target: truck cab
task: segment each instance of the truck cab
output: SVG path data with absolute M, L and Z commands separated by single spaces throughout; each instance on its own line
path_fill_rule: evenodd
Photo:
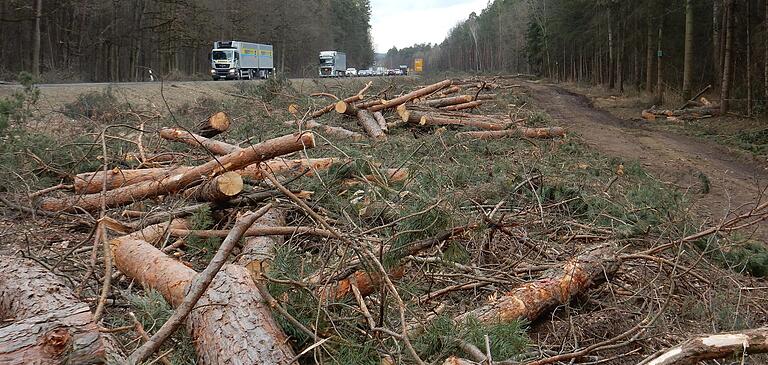
M 221 79 L 266 79 L 274 73 L 273 54 L 273 45 L 252 43 L 240 41 L 216 41 L 210 54 L 211 70 L 211 76 L 214 81 Z
M 347 68 L 346 65 L 346 57 L 345 53 L 336 51 L 322 51 L 319 55 L 319 77 L 341 77 L 346 75 Z

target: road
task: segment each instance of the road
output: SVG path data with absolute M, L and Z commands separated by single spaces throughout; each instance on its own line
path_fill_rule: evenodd
M 754 204 L 761 193 L 760 186 L 768 183 L 768 174 L 762 166 L 748 158 L 738 155 L 715 143 L 652 129 L 645 123 L 620 119 L 607 112 L 594 108 L 587 97 L 572 93 L 555 85 L 524 82 L 525 86 L 537 105 L 546 110 L 561 126 L 580 135 L 587 144 L 609 156 L 618 157 L 628 161 L 636 160 L 661 181 L 684 191 L 694 203 L 694 213 L 717 222 L 731 211 L 745 211 L 745 205 Z M 700 176 L 703 172 L 710 180 L 710 190 L 708 194 L 700 194 L 697 190 L 701 183 Z M 761 237 L 768 238 L 768 223 L 762 223 L 758 230 Z

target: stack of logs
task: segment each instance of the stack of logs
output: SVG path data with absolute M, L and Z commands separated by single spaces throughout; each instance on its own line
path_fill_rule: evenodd
M 720 109 L 719 105 L 715 105 L 702 96 L 698 101 L 690 101 L 681 108 L 672 110 L 666 109 L 667 110 L 657 109 L 655 106 L 649 109 L 643 110 L 641 114 L 642 118 L 646 120 L 653 121 L 661 118 L 670 121 L 693 120 L 709 118 L 720 114 Z
M 471 82 L 455 83 L 451 80 L 445 80 L 437 83 L 421 87 L 415 90 L 390 99 L 384 99 L 379 97 L 365 98 L 365 92 L 370 88 L 370 83 L 357 94 L 329 105 L 310 114 L 314 119 L 334 110 L 339 114 L 354 118 L 370 139 L 377 141 L 386 140 L 390 129 L 405 125 L 416 126 L 445 126 L 468 127 L 476 130 L 457 133 L 456 138 L 475 139 L 491 139 L 511 137 L 542 138 L 564 137 L 565 133 L 564 129 L 559 127 L 543 128 L 528 128 L 524 126 L 524 120 L 518 119 L 514 120 L 506 116 L 491 116 L 466 112 L 479 108 L 485 103 L 496 99 L 496 94 L 482 92 L 503 86 Z M 306 129 L 314 129 L 326 134 L 358 141 L 365 139 L 362 134 L 342 128 L 322 124 L 313 119 L 301 121 L 289 121 L 285 124 Z M 388 110 L 395 111 L 397 120 L 389 123 L 383 113 Z

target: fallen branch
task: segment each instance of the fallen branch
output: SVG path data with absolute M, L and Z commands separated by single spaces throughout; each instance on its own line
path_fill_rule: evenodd
M 371 112 L 381 111 L 385 109 L 392 108 L 410 101 L 442 89 L 451 85 L 452 81 L 450 80 L 445 80 L 438 83 L 427 86 L 396 98 L 395 99 L 383 101 L 382 105 L 377 105 L 373 106 L 368 109 Z
M 747 356 L 749 354 L 768 353 L 768 326 L 755 329 L 708 335 L 690 339 L 674 347 L 645 359 L 638 365 L 675 365 L 696 364 L 703 361 L 731 357 L 735 355 Z
M 300 128 L 307 129 L 316 130 L 326 135 L 344 139 L 350 139 L 354 141 L 359 141 L 364 140 L 367 138 L 362 134 L 339 127 L 330 126 L 319 123 L 313 120 L 308 120 L 304 121 L 287 121 L 283 123 L 288 126 L 299 126 Z

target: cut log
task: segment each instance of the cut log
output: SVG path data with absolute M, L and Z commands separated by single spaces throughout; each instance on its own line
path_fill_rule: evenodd
M 381 99 L 372 99 L 374 100 L 370 100 L 361 102 L 354 104 L 356 108 L 361 109 L 367 109 L 373 106 L 383 104 L 383 100 Z
M 362 134 L 348 130 L 343 128 L 325 125 L 312 120 L 307 120 L 303 122 L 297 121 L 287 121 L 283 123 L 288 126 L 299 126 L 308 129 L 316 130 L 326 135 L 344 139 L 350 139 L 354 141 L 359 141 L 364 140 L 367 138 Z
M 104 196 L 106 206 L 114 207 L 156 196 L 170 194 L 198 185 L 207 177 L 214 177 L 228 171 L 239 170 L 249 165 L 282 155 L 298 151 L 315 146 L 314 136 L 310 133 L 288 135 L 268 140 L 239 151 L 225 155 L 201 165 L 182 172 L 175 172 L 169 176 L 157 181 L 148 181 L 115 189 L 107 192 Z M 78 196 L 61 198 L 47 198 L 40 201 L 40 208 L 45 211 L 76 211 L 78 207 L 87 211 L 95 211 L 101 207 L 102 194 L 90 194 Z
M 408 119 L 409 123 L 416 118 L 418 118 L 418 124 L 423 126 L 426 125 L 436 126 L 453 125 L 458 125 L 478 128 L 478 129 L 499 131 L 503 130 L 507 127 L 506 124 L 490 122 L 486 120 L 477 118 L 468 118 L 464 117 L 460 118 L 453 118 L 428 114 L 417 113 L 411 112 Z
M 688 340 L 659 354 L 652 356 L 641 363 L 648 365 L 693 365 L 704 361 L 725 358 L 731 358 L 735 355 L 764 353 L 768 352 L 768 327 L 702 336 Z
M 373 115 L 373 116 L 377 122 L 381 130 L 385 132 L 388 132 L 388 128 L 387 123 L 385 118 L 381 112 L 375 112 L 371 114 Z
M 427 86 L 391 100 L 386 100 L 380 105 L 371 106 L 368 110 L 372 112 L 380 111 L 389 108 L 397 107 L 397 106 L 442 89 L 451 86 L 452 80 L 445 80 L 438 83 Z
M 481 131 L 461 132 L 456 134 L 456 138 L 470 138 L 486 140 L 515 137 L 536 138 L 541 139 L 561 137 L 565 136 L 565 131 L 562 127 L 539 128 L 531 128 L 519 127 L 519 128 L 497 131 Z
M 146 181 L 158 181 L 174 173 L 183 172 L 193 168 L 186 166 L 171 168 L 133 169 L 124 170 L 116 169 L 108 171 L 105 175 L 103 171 L 79 174 L 74 181 L 74 190 L 79 193 L 98 193 L 102 191 L 103 176 L 107 176 L 107 190 L 110 190 Z M 237 171 L 242 177 L 257 180 L 264 180 L 263 171 L 270 171 L 274 174 L 284 176 L 298 176 L 304 174 L 311 176 L 313 170 L 326 170 L 335 164 L 342 162 L 343 160 L 335 158 L 297 159 L 290 160 L 279 158 L 274 158 L 259 164 L 253 164 Z
M 197 201 L 214 202 L 222 202 L 230 199 L 238 195 L 243 189 L 244 185 L 243 180 L 240 174 L 236 172 L 228 172 L 215 177 L 209 181 L 204 183 L 184 192 L 185 196 Z
M 442 107 L 441 109 L 449 111 L 456 111 L 476 108 L 482 105 L 484 101 L 480 100 L 475 100 L 477 101 L 472 101 L 470 102 Z
M 287 338 L 273 317 L 246 269 L 242 266 L 227 264 L 218 273 L 204 295 L 187 318 L 186 327 L 192 338 L 196 351 L 199 364 L 218 364 L 234 361 L 245 364 L 288 364 L 294 356 Z M 137 281 L 144 287 L 157 289 L 168 302 L 175 306 L 181 303 L 188 287 L 197 273 L 180 262 L 166 255 L 146 241 L 141 237 L 157 237 L 168 226 L 163 224 L 111 241 L 116 267 L 123 273 Z M 174 221 L 170 225 L 179 229 L 180 222 Z
M 473 101 L 473 96 L 469 95 L 461 95 L 457 96 L 449 97 L 437 99 L 431 99 L 418 102 L 415 104 L 425 106 L 438 108 L 453 105 L 467 103 Z
M 107 190 L 111 190 L 145 181 L 155 180 L 156 181 L 169 176 L 171 171 L 184 171 L 184 168 L 160 168 L 138 169 L 123 169 L 115 168 L 106 172 L 102 171 L 86 173 L 82 173 L 75 176 L 73 184 L 75 193 L 82 194 L 97 193 L 102 191 L 102 185 L 106 178 Z
M 363 100 L 365 96 L 365 92 L 372 86 L 372 82 L 368 82 L 366 86 L 355 95 L 349 97 L 342 100 L 346 103 L 354 103 L 358 101 Z M 329 112 L 333 111 L 336 106 L 336 102 L 329 105 L 312 113 L 311 116 L 313 118 L 318 118 L 323 115 Z
M 264 173 L 269 172 L 275 175 L 288 176 L 299 176 L 305 174 L 309 176 L 313 176 L 313 171 L 318 170 L 326 170 L 335 164 L 342 162 L 342 159 L 334 158 L 298 159 L 290 160 L 277 158 L 258 164 L 250 165 L 243 169 L 238 171 L 241 176 L 257 180 L 265 180 Z
M 447 96 L 453 94 L 457 93 L 461 91 L 461 87 L 457 85 L 453 85 L 440 91 L 432 95 L 432 97 L 438 98 L 442 98 Z
M 178 128 L 162 128 L 159 132 L 160 136 L 165 139 L 184 143 L 194 147 L 201 147 L 216 155 L 225 155 L 239 150 L 240 148 L 231 144 L 224 142 L 207 138 Z
M 98 324 L 94 322 L 88 305 L 79 301 L 72 290 L 63 283 L 59 277 L 35 263 L 28 260 L 10 256 L 0 256 L 0 319 L 4 322 L 0 328 L 0 364 L 92 364 L 107 363 L 106 340 L 100 333 Z
M 352 103 L 348 103 L 344 101 L 340 101 L 335 104 L 335 110 L 338 114 L 342 114 L 350 116 L 354 116 L 357 114 L 358 108 L 353 105 Z
M 282 235 L 248 236 L 244 241 L 241 253 L 236 263 L 246 268 L 254 281 L 263 280 L 262 274 L 268 272 L 275 255 L 275 248 L 284 244 L 284 239 Z M 249 230 L 267 229 L 286 225 L 284 213 L 280 208 L 273 208 L 263 216 L 257 220 Z
M 200 122 L 197 127 L 197 133 L 204 137 L 210 138 L 222 133 L 228 130 L 232 121 L 228 114 L 224 112 L 217 112 L 209 117 L 209 118 Z
M 568 303 L 571 298 L 584 291 L 600 280 L 610 276 L 618 270 L 620 263 L 616 253 L 617 248 L 609 244 L 604 244 L 589 248 L 569 261 L 561 268 L 553 269 L 546 272 L 537 280 L 515 289 L 489 304 L 456 317 L 455 321 L 462 322 L 469 318 L 474 318 L 483 323 L 499 323 L 520 320 L 533 321 L 546 312 L 558 306 Z
M 356 114 L 358 123 L 366 132 L 372 139 L 379 141 L 386 140 L 386 135 L 383 131 L 379 124 L 369 111 L 362 109 L 357 109 Z

